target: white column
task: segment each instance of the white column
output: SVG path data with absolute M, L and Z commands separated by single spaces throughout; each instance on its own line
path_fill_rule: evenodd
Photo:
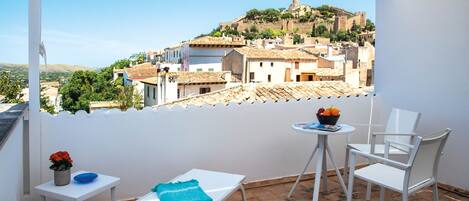
M 41 138 L 40 127 L 40 77 L 39 64 L 40 66 L 39 48 L 41 41 L 41 0 L 29 0 L 29 77 L 29 157 L 30 165 L 29 169 L 30 173 L 30 184 L 31 200 L 39 200 L 38 196 L 33 194 L 32 188 L 40 183 L 41 175 L 40 166 L 41 168 L 41 146 L 40 142 Z

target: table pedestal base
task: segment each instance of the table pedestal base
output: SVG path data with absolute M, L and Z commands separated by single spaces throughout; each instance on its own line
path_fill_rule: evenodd
M 333 157 L 333 155 L 327 141 L 329 137 L 326 135 L 318 135 L 318 142 L 313 151 L 303 170 L 297 179 L 295 183 L 289 193 L 287 198 L 290 198 L 307 169 L 315 155 L 317 156 L 316 163 L 315 179 L 313 193 L 313 201 L 318 201 L 319 197 L 320 185 L 321 173 L 323 177 L 323 189 L 326 193 L 328 191 L 327 186 L 327 159 L 326 155 L 328 155 L 331 162 L 335 170 L 341 186 L 345 194 L 347 194 L 347 189 L 343 179 Z

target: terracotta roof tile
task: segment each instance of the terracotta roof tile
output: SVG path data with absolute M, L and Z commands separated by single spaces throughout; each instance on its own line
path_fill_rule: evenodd
M 318 58 L 317 57 L 313 55 L 300 50 L 280 50 L 268 49 L 252 48 L 247 47 L 243 48 L 236 48 L 233 50 L 243 55 L 246 55 L 247 58 L 254 59 L 269 59 L 290 60 L 315 60 Z
M 234 40 L 230 37 L 225 38 L 221 37 L 204 36 L 206 37 L 202 37 L 194 39 L 188 42 L 190 46 L 191 45 L 222 45 L 235 46 L 242 47 L 240 46 L 245 46 L 245 44 L 244 40 L 238 40 L 240 41 Z
M 246 84 L 197 96 L 187 98 L 168 103 L 163 105 L 171 107 L 178 105 L 185 107 L 189 105 L 194 105 L 198 106 L 206 104 L 212 105 L 219 104 L 228 104 L 231 102 L 238 103 L 260 101 L 296 100 L 304 98 L 314 98 L 334 96 L 367 95 L 369 90 L 354 88 L 342 81 L 317 81 L 315 82 L 294 82 L 275 84 L 270 83 L 266 84 L 254 83 Z
M 190 84 L 211 83 L 225 83 L 227 82 L 226 77 L 229 72 L 223 71 L 225 72 L 195 72 L 182 71 L 178 72 L 168 72 L 167 74 L 171 76 L 177 76 L 177 80 L 178 84 Z M 143 83 L 151 84 L 155 85 L 157 83 L 157 79 L 156 75 L 152 77 L 142 80 Z M 160 74 L 163 76 L 164 72 Z
M 152 68 L 125 68 L 124 71 L 127 75 L 128 79 L 132 80 L 135 79 L 144 79 L 152 77 L 155 77 L 157 74 L 157 69 L 154 67 L 150 67 Z

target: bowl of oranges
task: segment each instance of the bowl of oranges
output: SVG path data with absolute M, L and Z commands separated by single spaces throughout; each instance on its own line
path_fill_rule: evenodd
M 341 111 L 336 107 L 330 107 L 328 108 L 321 108 L 318 110 L 316 115 L 318 120 L 320 124 L 325 125 L 332 125 L 332 126 L 336 125 L 340 117 Z

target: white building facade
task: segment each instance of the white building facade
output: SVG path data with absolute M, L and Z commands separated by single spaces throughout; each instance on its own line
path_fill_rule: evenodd
M 228 72 L 161 72 L 158 76 L 146 79 L 141 82 L 144 83 L 144 106 L 150 106 L 159 105 L 174 101 L 176 100 L 208 93 L 224 89 L 230 86 L 231 80 L 231 74 Z

